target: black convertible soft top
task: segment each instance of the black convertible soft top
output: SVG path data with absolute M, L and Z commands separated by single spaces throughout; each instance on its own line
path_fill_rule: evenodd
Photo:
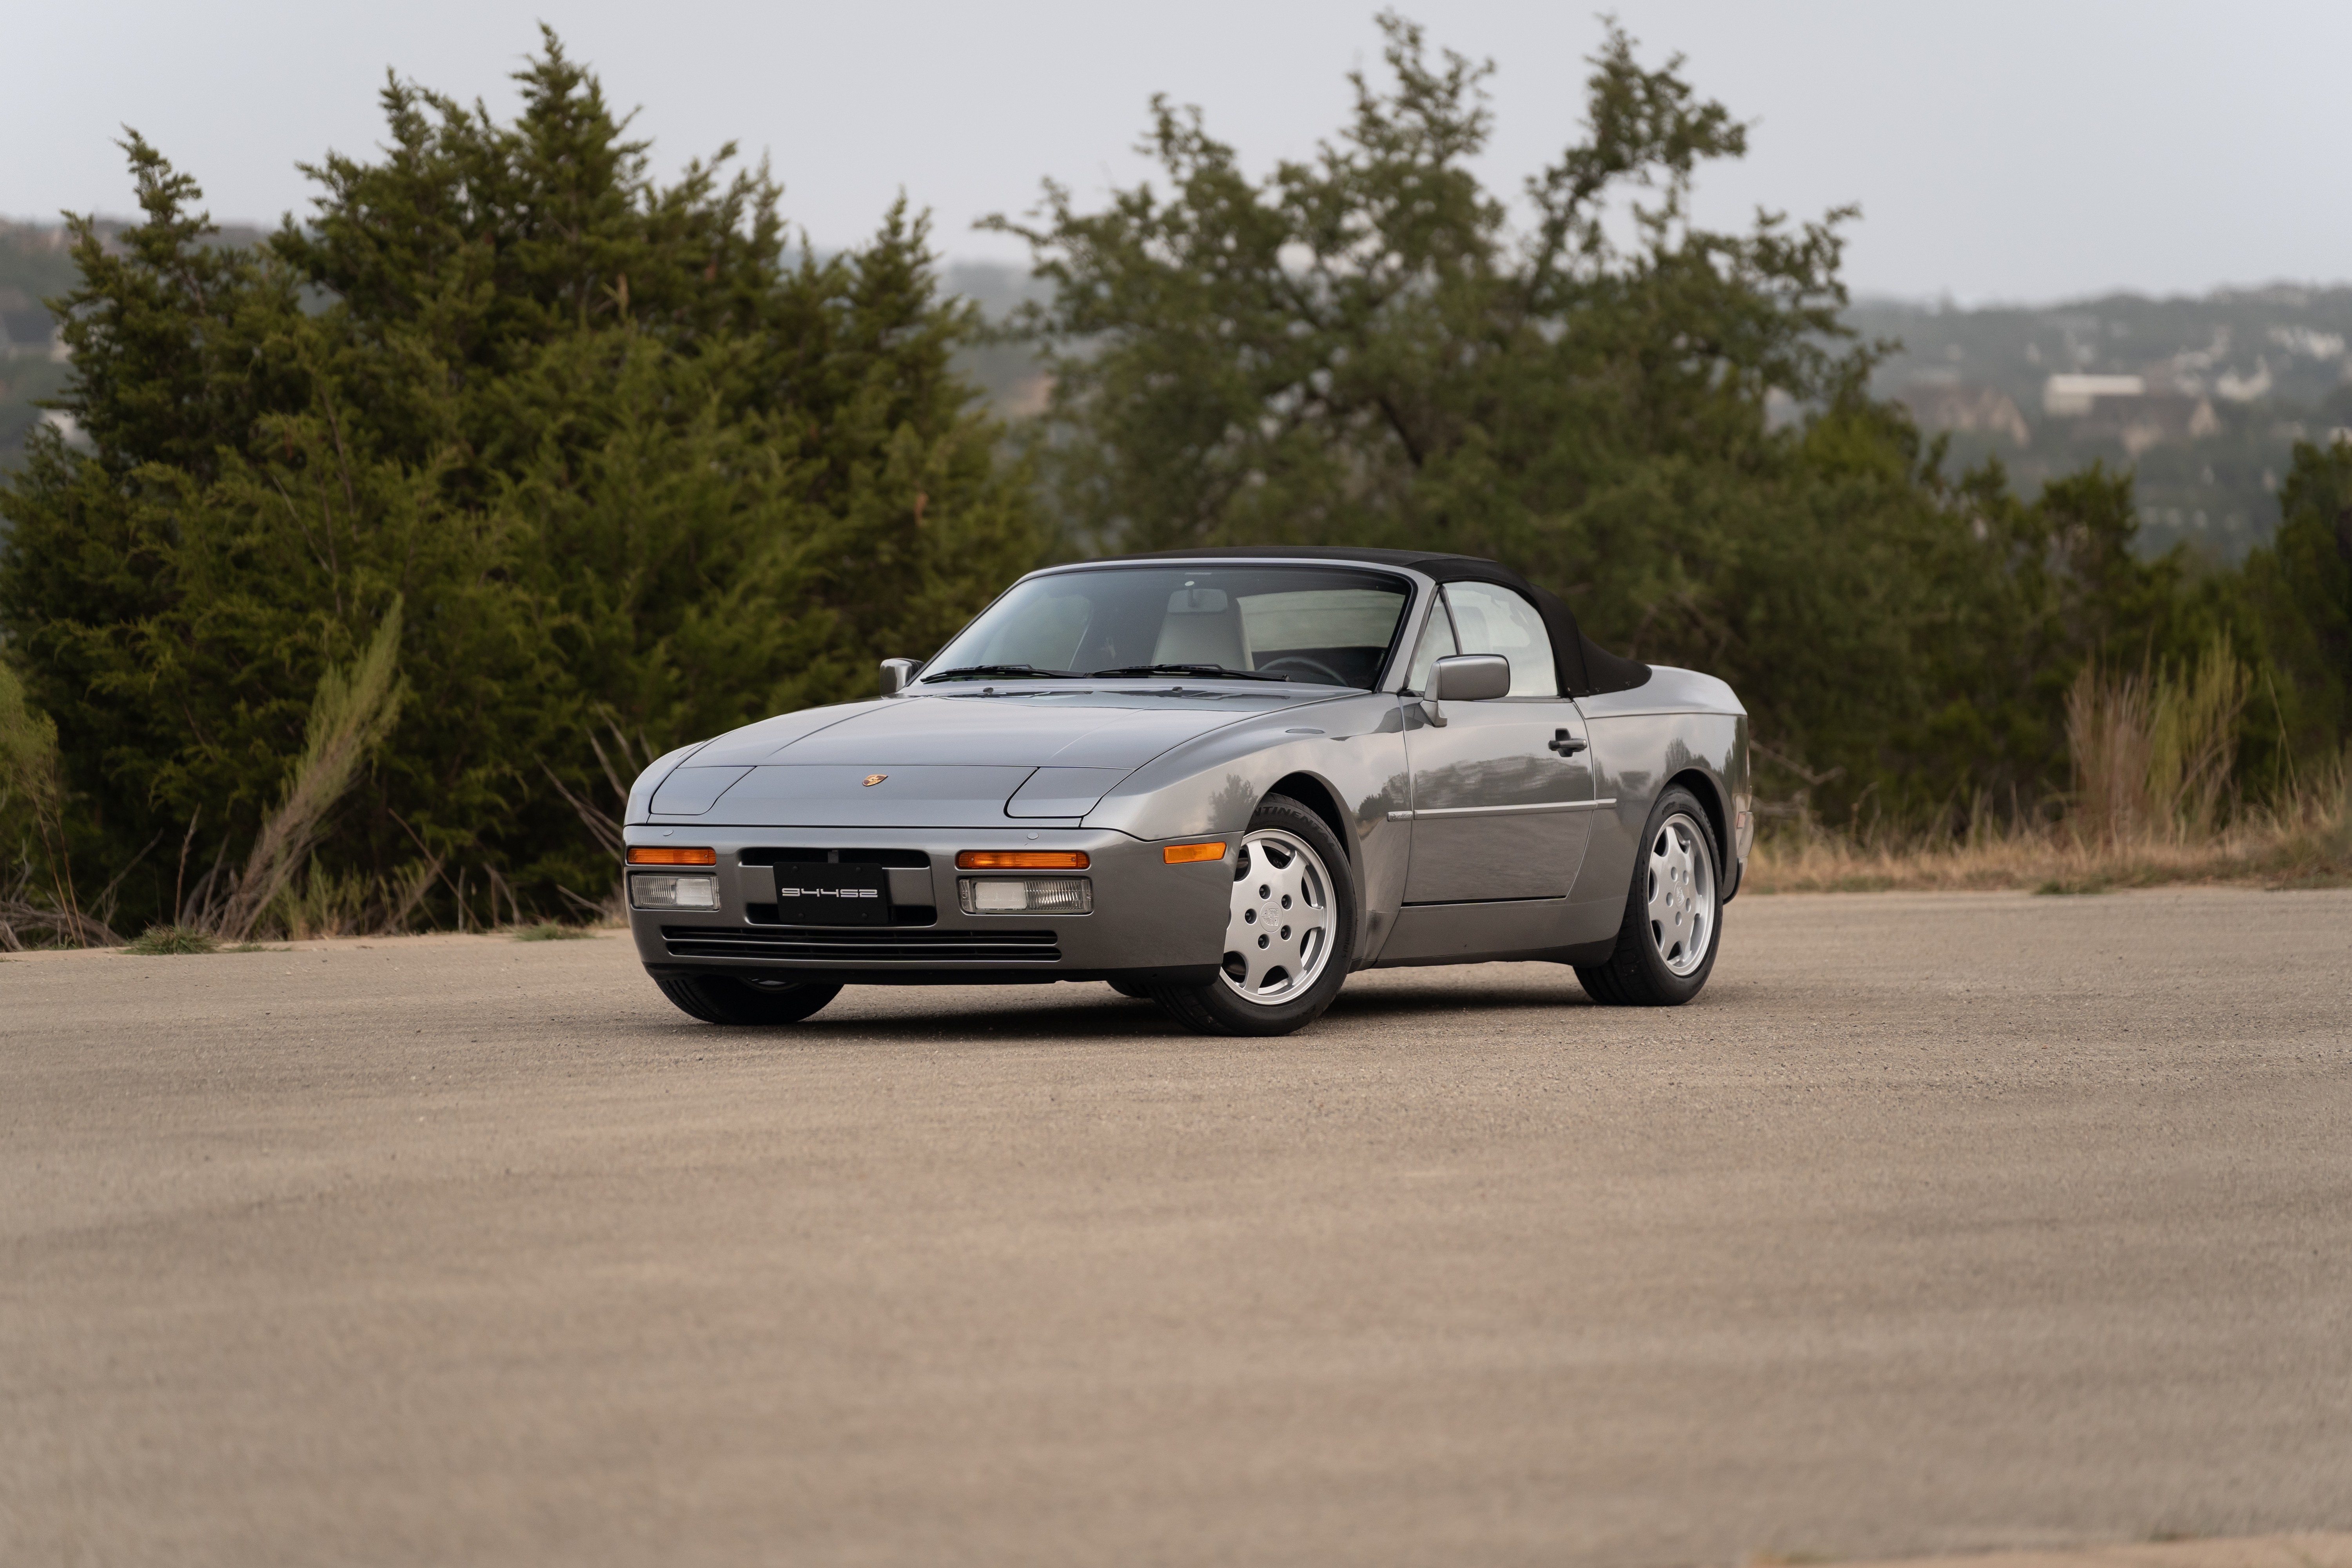
M 1284 558 L 1358 563 L 1418 571 L 1441 583 L 1461 581 L 1489 583 L 1517 590 L 1533 601 L 1546 624 L 1564 695 L 1580 697 L 1635 689 L 1650 679 L 1650 666 L 1606 651 L 1582 634 L 1570 609 L 1559 596 L 1528 582 L 1520 574 L 1493 561 L 1464 555 L 1399 550 L 1335 546 L 1243 546 L 1154 552 L 1108 558 L 1117 561 L 1232 558 Z

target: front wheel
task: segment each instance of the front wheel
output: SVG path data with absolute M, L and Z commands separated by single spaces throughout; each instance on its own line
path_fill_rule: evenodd
M 1318 1018 L 1338 994 L 1350 965 L 1356 930 L 1356 901 L 1349 865 L 1335 835 L 1311 810 L 1284 795 L 1270 795 L 1259 805 L 1234 856 L 1234 879 L 1220 974 L 1212 982 L 1152 988 L 1152 998 L 1177 1021 L 1199 1033 L 1232 1036 L 1276 1036 L 1292 1033 Z
M 1704 809 L 1688 790 L 1676 785 L 1663 792 L 1648 820 L 1615 950 L 1604 965 L 1575 969 L 1580 983 L 1595 1002 L 1611 1005 L 1678 1005 L 1694 998 L 1706 984 L 1719 947 L 1721 903 L 1717 847 Z
M 707 1023 L 734 1026 L 775 1026 L 800 1022 L 824 1007 L 843 988 L 838 984 L 803 984 L 763 977 L 747 979 L 723 974 L 701 973 L 694 974 L 657 974 L 653 977 L 663 993 L 685 1013 Z

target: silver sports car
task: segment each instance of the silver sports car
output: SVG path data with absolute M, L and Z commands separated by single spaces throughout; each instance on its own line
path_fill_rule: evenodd
M 634 936 L 648 973 L 680 1009 L 714 1024 L 784 1024 L 809 1017 L 847 984 L 1102 981 L 1202 1032 L 1276 1036 L 1318 1018 L 1354 969 L 1511 960 L 1566 962 L 1596 1002 L 1679 1005 L 1704 986 L 1753 839 L 1747 714 L 1722 680 L 1611 656 L 1580 634 L 1566 604 L 1488 560 L 1408 552 L 1270 547 L 1170 552 L 1047 569 L 1020 579 L 929 661 L 887 660 L 878 700 L 780 715 L 661 757 L 635 784 L 626 810 L 627 887 Z

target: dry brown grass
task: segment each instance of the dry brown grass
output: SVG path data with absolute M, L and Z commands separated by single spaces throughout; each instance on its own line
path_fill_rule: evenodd
M 1885 832 L 1849 835 L 1800 823 L 1761 836 L 1740 890 L 1760 892 L 2022 889 L 2052 893 L 2091 892 L 2180 883 L 2223 883 L 2276 888 L 2352 886 L 2352 798 L 2340 773 L 2322 787 L 2299 791 L 2281 806 L 2247 810 L 2225 826 L 2202 832 L 2147 829 L 2126 836 L 2091 837 L 2071 822 L 1986 828 L 1962 837 L 1928 837 Z
M 2316 779 L 2284 790 L 2273 803 L 2222 809 L 2231 797 L 2231 763 L 2252 680 L 2223 637 L 2192 660 L 2128 671 L 2085 666 L 2069 693 L 2065 711 L 2074 783 L 2059 821 L 2025 816 L 2004 825 L 1979 802 L 1970 831 L 1958 837 L 1885 830 L 1836 834 L 1803 817 L 1761 837 L 1743 884 L 1758 891 L 1984 890 L 2020 889 L 2064 894 L 2181 883 L 2231 883 L 2279 888 L 2352 885 L 2352 752 L 2341 756 Z
M 396 667 L 403 606 L 395 598 L 370 644 L 349 671 L 331 666 L 320 678 L 307 727 L 305 748 L 289 776 L 280 805 L 265 819 L 244 868 L 219 910 L 205 922 L 227 942 L 243 942 L 293 885 L 321 837 L 327 815 L 349 789 L 367 754 L 390 734 L 407 690 Z

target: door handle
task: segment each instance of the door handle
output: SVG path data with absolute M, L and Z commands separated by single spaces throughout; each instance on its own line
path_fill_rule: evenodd
M 1548 748 L 1565 759 L 1587 749 L 1587 742 L 1571 735 L 1568 729 L 1562 728 L 1557 731 Z

